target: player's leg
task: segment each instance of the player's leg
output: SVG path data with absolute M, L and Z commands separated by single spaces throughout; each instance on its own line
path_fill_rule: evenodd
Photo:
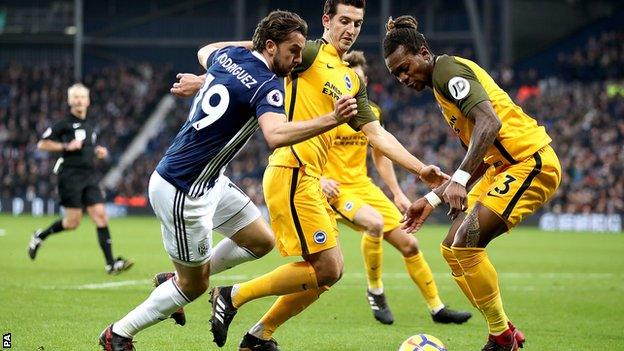
M 458 228 L 462 223 L 465 217 L 465 213 L 460 213 L 452 223 L 451 227 L 442 243 L 441 242 L 440 248 L 443 258 L 445 259 L 451 270 L 451 276 L 457 284 L 462 292 L 473 306 L 478 309 L 476 303 L 464 276 L 464 273 L 460 265 L 451 248 Z
M 304 310 L 319 298 L 322 293 L 329 290 L 329 288 L 339 280 L 342 274 L 343 260 L 342 254 L 339 245 L 332 248 L 313 254 L 304 256 L 304 259 L 313 266 L 319 283 L 317 288 L 281 296 L 277 300 L 261 319 L 250 330 L 241 344 L 241 350 L 245 350 L 245 346 L 250 340 L 271 340 L 273 335 L 277 328 L 293 317 L 297 315 Z
M 330 215 L 331 211 L 322 193 L 318 179 L 304 175 L 300 170 L 280 167 L 270 167 L 266 170 L 263 184 L 273 228 L 276 234 L 276 240 L 282 256 L 306 256 L 334 248 L 337 244 L 335 220 Z M 318 289 L 319 286 L 332 284 L 340 274 L 342 267 L 342 255 L 332 261 L 330 254 L 320 254 L 319 267 L 324 268 L 317 272 L 312 262 L 302 261 L 285 264 L 266 274 L 246 282 L 229 287 L 218 287 L 213 290 L 213 303 L 212 330 L 215 342 L 220 346 L 225 344 L 228 329 L 231 322 L 230 313 L 249 301 L 265 296 L 274 295 L 286 295 L 299 292 Z
M 392 313 L 387 303 L 383 288 L 382 274 L 383 266 L 383 237 L 384 221 L 382 215 L 358 196 L 362 192 L 358 191 L 361 187 L 351 187 L 343 186 L 338 196 L 332 199 L 331 205 L 333 210 L 348 222 L 348 224 L 356 230 L 362 233 L 360 245 L 362 256 L 364 263 L 367 280 L 367 288 L 366 297 L 373 313 L 375 319 L 384 324 L 392 324 L 394 320 Z
M 224 193 L 220 201 L 214 216 L 214 230 L 226 237 L 215 246 L 211 260 L 211 274 L 215 274 L 238 265 L 242 263 L 260 258 L 272 250 L 275 244 L 274 236 L 268 224 L 261 216 L 260 212 L 248 196 L 226 177 L 221 178 L 228 183 L 224 188 Z
M 407 272 L 412 280 L 418 287 L 422 295 L 426 302 L 434 322 L 447 324 L 448 323 L 462 324 L 472 317 L 471 313 L 464 311 L 456 311 L 451 309 L 444 305 L 439 295 L 436 283 L 430 267 L 423 254 L 419 249 L 418 242 L 414 236 L 397 227 L 385 234 L 385 239 L 402 254 Z
M 52 223 L 49 227 L 44 230 L 38 229 L 34 232 L 29 242 L 28 249 L 28 255 L 33 261 L 44 240 L 50 235 L 61 232 L 65 230 L 73 230 L 79 226 L 82 216 L 82 209 L 83 205 L 82 198 L 82 192 L 87 185 L 81 177 L 77 177 L 62 172 L 59 178 L 58 192 L 60 197 L 60 205 L 64 207 L 65 213 L 63 218 Z
M 116 343 L 125 346 L 119 350 L 134 350 L 130 347 L 135 334 L 167 318 L 170 314 L 186 305 L 200 296 L 208 289 L 209 267 L 208 261 L 199 266 L 186 266 L 177 262 L 173 261 L 177 273 L 175 278 L 168 280 L 154 289 L 147 299 L 124 317 L 107 328 L 100 336 L 100 343 L 106 351 L 108 346 Z
M 155 213 L 161 222 L 162 235 L 166 250 L 176 269 L 176 277 L 160 284 L 144 302 L 102 333 L 99 341 L 105 347 L 117 340 L 126 345 L 140 331 L 164 319 L 172 313 L 202 295 L 207 290 L 210 271 L 209 261 L 212 251 L 212 216 L 222 190 L 218 181 L 213 188 L 202 197 L 194 198 L 188 196 L 170 184 L 154 171 L 149 184 L 149 197 Z
M 550 198 L 558 186 L 560 179 L 560 165 L 553 150 L 548 146 L 535 153 L 532 157 L 498 172 L 493 178 L 487 192 L 480 195 L 478 202 L 470 209 L 457 231 L 451 248 L 464 273 L 464 277 L 476 304 L 486 319 L 490 336 L 486 348 L 497 345 L 512 349 L 523 344 L 524 336 L 511 325 L 505 313 L 499 289 L 497 273 L 484 250 L 491 240 L 517 225 L 525 216 L 534 212 Z
M 465 280 L 477 306 L 484 316 L 488 324 L 489 334 L 495 337 L 501 336 L 500 345 L 513 344 L 514 335 L 509 329 L 509 320 L 504 310 L 499 288 L 497 272 L 488 257 L 485 248 L 490 241 L 501 234 L 507 231 L 507 223 L 500 218 L 497 214 L 478 202 L 468 214 L 458 229 L 452 247 L 452 251 L 463 271 Z
M 38 251 L 43 243 L 50 235 L 59 233 L 65 230 L 73 230 L 79 226 L 82 216 L 82 209 L 79 207 L 74 208 L 70 207 L 65 207 L 65 213 L 63 218 L 53 222 L 50 226 L 43 230 L 39 229 L 34 232 L 29 242 L 28 249 L 28 255 L 33 260 L 35 259 Z
M 96 230 L 100 247 L 104 255 L 106 263 L 106 271 L 110 274 L 118 274 L 130 268 L 133 264 L 133 262 L 120 256 L 115 258 L 112 251 L 112 241 L 109 230 L 108 223 L 108 219 L 103 202 L 99 202 L 91 205 L 87 205 L 86 210 L 96 226 Z

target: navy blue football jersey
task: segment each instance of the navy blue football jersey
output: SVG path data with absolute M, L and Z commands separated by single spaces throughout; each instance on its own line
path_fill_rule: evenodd
M 195 197 L 200 196 L 213 185 L 228 163 L 246 143 L 259 126 L 257 118 L 267 112 L 285 114 L 283 84 L 269 68 L 260 54 L 241 47 L 226 47 L 211 54 L 207 63 L 206 81 L 192 102 L 188 119 L 182 127 L 156 168 L 157 172 L 167 181 L 190 196 Z

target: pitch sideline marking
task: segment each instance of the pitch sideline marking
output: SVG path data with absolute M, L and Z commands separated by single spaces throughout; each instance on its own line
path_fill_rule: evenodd
M 510 272 L 508 273 L 499 273 L 499 277 L 506 279 L 599 279 L 619 278 L 615 274 L 611 273 L 537 273 L 539 274 L 531 273 Z M 142 280 L 128 280 L 112 282 L 95 283 L 63 287 L 70 290 L 90 290 L 111 289 L 128 286 L 149 285 L 153 280 L 144 279 Z M 210 278 L 214 280 L 244 281 L 256 277 L 249 275 L 218 275 Z M 384 279 L 402 279 L 408 277 L 407 273 L 384 273 Z M 343 276 L 343 279 L 364 279 L 365 275 L 362 273 L 348 273 Z M 439 277 L 447 276 L 447 273 L 434 273 L 434 276 Z M 43 286 L 42 289 L 57 289 L 57 286 Z

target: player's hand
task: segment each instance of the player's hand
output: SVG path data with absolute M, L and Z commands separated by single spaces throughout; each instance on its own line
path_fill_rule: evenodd
M 467 192 L 465 187 L 451 180 L 448 185 L 444 191 L 442 196 L 444 201 L 450 205 L 450 211 L 446 214 L 453 220 L 462 212 L 467 209 Z
M 332 179 L 328 178 L 321 178 L 320 181 L 322 190 L 327 199 L 331 199 L 338 196 L 339 194 L 339 188 L 340 184 L 336 181 Z
M 95 155 L 97 159 L 103 159 L 107 157 L 108 155 L 108 151 L 106 147 L 100 146 L 96 146 L 95 149 Z
M 68 144 L 67 142 L 65 149 L 68 151 L 74 151 L 79 150 L 82 148 L 83 144 L 83 140 L 72 139 Z
M 338 123 L 344 123 L 357 114 L 357 100 L 349 95 L 343 95 L 336 101 L 335 106 L 333 117 L 335 118 Z
M 424 197 L 419 199 L 409 206 L 409 207 L 405 213 L 401 223 L 403 223 L 402 229 L 409 233 L 411 233 L 419 230 L 434 209 Z
M 399 192 L 401 193 L 395 195 L 394 198 L 394 203 L 400 211 L 401 213 L 405 213 L 410 206 L 411 206 L 411 202 L 406 195 L 402 192 Z
M 450 176 L 440 170 L 440 168 L 434 165 L 429 165 L 422 168 L 420 172 L 419 177 L 430 189 L 434 189 L 442 184 L 446 180 L 450 179 Z
M 169 91 L 175 96 L 184 98 L 193 96 L 200 90 L 203 85 L 205 81 L 205 76 L 198 76 L 193 74 L 187 73 L 179 73 L 175 76 L 179 81 L 174 83 Z

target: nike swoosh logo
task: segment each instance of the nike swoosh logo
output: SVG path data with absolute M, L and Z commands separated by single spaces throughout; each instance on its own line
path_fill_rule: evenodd
M 426 282 L 426 285 L 431 285 L 429 284 L 433 283 L 433 280 Z
M 491 191 L 490 191 L 486 194 L 489 196 L 500 198 L 502 198 L 502 196 L 496 195 L 491 193 Z
M 332 69 L 336 68 L 332 66 L 330 66 L 332 65 L 327 64 L 327 68 Z

